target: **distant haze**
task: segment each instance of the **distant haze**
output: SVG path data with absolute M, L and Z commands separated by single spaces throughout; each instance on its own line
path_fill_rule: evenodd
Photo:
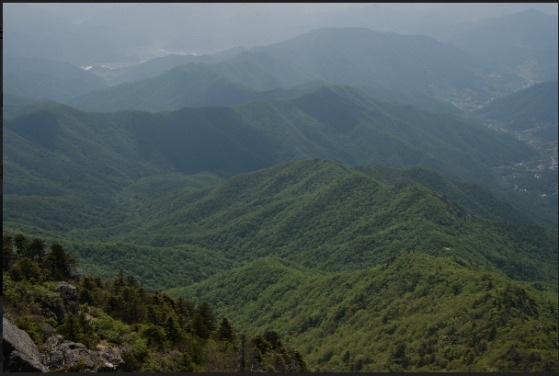
M 443 41 L 465 23 L 511 14 L 532 8 L 546 14 L 557 15 L 557 3 L 483 3 L 477 4 L 461 3 L 457 4 L 423 3 L 253 3 L 171 3 L 167 4 L 153 3 L 36 3 L 3 3 L 4 25 L 4 55 L 55 59 L 85 66 L 93 64 L 110 63 L 137 62 L 172 53 L 212 53 L 236 47 L 251 47 L 279 42 L 318 28 L 357 26 L 380 31 L 391 31 L 403 34 L 425 34 Z

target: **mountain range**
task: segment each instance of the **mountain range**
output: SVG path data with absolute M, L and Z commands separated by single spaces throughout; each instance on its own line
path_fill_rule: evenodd
M 144 81 L 116 86 L 97 93 L 89 94 L 68 103 L 81 108 L 108 111 L 127 108 L 150 109 L 142 101 L 151 103 L 156 95 L 153 89 L 164 90 L 156 100 L 171 104 L 171 109 L 201 104 L 202 98 L 208 98 L 202 105 L 222 104 L 214 89 L 227 92 L 227 88 L 211 86 L 225 80 L 230 85 L 246 85 L 250 88 L 261 90 L 290 87 L 318 80 L 339 84 L 357 85 L 361 87 L 377 87 L 416 94 L 425 94 L 461 107 L 484 101 L 492 96 L 501 95 L 506 90 L 500 79 L 492 79 L 490 73 L 496 69 L 474 56 L 425 36 L 410 36 L 377 32 L 362 28 L 346 28 L 342 29 L 320 29 L 287 41 L 264 47 L 256 47 L 240 53 L 228 60 L 215 63 L 203 68 L 210 71 L 200 72 L 200 66 L 188 64 Z M 175 96 L 180 86 L 180 94 L 177 98 L 178 102 L 169 101 L 166 96 Z M 522 81 L 509 75 L 508 80 L 518 85 Z M 238 98 L 231 96 L 239 103 L 247 98 L 242 95 Z M 199 86 L 201 81 L 210 87 Z M 216 102 L 206 102 L 215 97 Z M 188 101 L 188 96 L 197 102 Z
M 161 58 L 101 80 L 94 69 L 83 70 L 63 63 L 26 58 L 7 59 L 3 115 L 3 231 L 59 243 L 79 262 L 84 271 L 107 280 L 125 272 L 151 291 L 160 291 L 198 303 L 209 302 L 219 315 L 250 335 L 273 331 L 300 350 L 312 371 L 555 371 L 557 342 L 557 137 L 549 134 L 557 128 L 557 81 L 528 86 L 532 80 L 516 73 L 519 61 L 509 66 L 421 35 L 402 35 L 359 28 L 325 28 L 268 46 L 231 50 L 218 55 Z M 127 78 L 135 81 L 106 86 Z

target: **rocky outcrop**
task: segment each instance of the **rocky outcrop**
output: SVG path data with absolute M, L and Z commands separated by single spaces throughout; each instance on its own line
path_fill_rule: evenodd
M 41 354 L 28 334 L 4 317 L 3 322 L 3 353 L 4 359 L 3 372 L 45 372 L 60 371 L 83 372 L 116 372 L 124 365 L 124 361 L 114 350 L 108 349 L 97 351 L 90 350 L 83 344 L 64 340 L 62 336 L 58 335 L 48 338 L 45 344 L 45 350 Z
M 124 365 L 124 361 L 119 357 L 115 351 L 106 349 L 99 351 L 94 351 L 89 349 L 83 344 L 64 340 L 60 334 L 47 339 L 45 343 L 46 350 L 43 354 L 42 359 L 43 364 L 51 371 L 93 372 L 114 372 Z
M 78 295 L 76 287 L 64 281 L 59 281 L 57 286 L 56 291 L 62 300 L 65 310 L 66 314 L 78 314 L 79 306 Z
M 59 281 L 56 289 L 55 290 L 56 296 L 37 298 L 36 302 L 40 304 L 45 317 L 54 319 L 61 323 L 68 314 L 78 314 L 79 307 L 78 296 L 76 287 L 64 281 Z
M 4 358 L 3 365 L 3 370 L 13 372 L 48 372 L 48 369 L 41 363 L 41 356 L 36 346 L 28 334 L 24 331 L 20 329 L 5 317 L 3 319 L 3 354 Z

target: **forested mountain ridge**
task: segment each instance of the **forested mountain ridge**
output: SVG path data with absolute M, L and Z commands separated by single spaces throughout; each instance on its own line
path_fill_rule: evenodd
M 112 114 L 85 113 L 61 106 L 53 111 L 64 110 L 83 124 L 96 124 L 88 133 L 115 124 L 126 139 L 132 138 L 136 150 L 128 150 L 132 145 L 127 145 L 126 152 L 147 153 L 154 148 L 154 152 L 143 158 L 160 160 L 185 173 L 212 171 L 230 176 L 236 173 L 266 167 L 294 158 L 330 158 L 354 165 L 377 163 L 395 167 L 417 164 L 438 170 L 452 177 L 475 181 L 499 187 L 498 177 L 486 168 L 532 158 L 536 155 L 535 151 L 510 137 L 498 135 L 478 125 L 467 123 L 454 115 L 429 113 L 410 106 L 400 106 L 376 101 L 355 88 L 322 84 L 310 89 L 301 89 L 299 94 L 287 99 L 266 99 L 251 101 L 241 105 L 221 108 L 188 108 L 168 113 L 145 114 L 131 111 L 123 111 Z M 27 127 L 39 127 L 23 117 L 6 122 L 6 129 L 15 130 L 24 127 L 21 123 L 30 123 Z M 229 157 L 215 156 L 216 152 L 226 153 L 242 159 L 247 166 L 234 168 Z M 209 142 L 207 146 L 201 148 L 200 142 Z M 158 148 L 163 143 L 166 148 Z
M 481 185 L 469 182 L 452 180 L 433 170 L 415 166 L 402 169 L 385 167 L 377 165 L 370 165 L 356 168 L 360 171 L 365 173 L 378 180 L 390 185 L 401 184 L 405 185 L 420 184 L 444 195 L 448 200 L 458 203 L 472 213 L 492 220 L 502 220 L 531 225 L 536 225 L 551 229 L 557 228 L 557 213 L 556 208 L 550 206 L 547 215 L 543 216 L 543 212 L 534 208 L 533 202 L 526 200 L 521 196 L 508 192 L 491 190 Z
M 101 197 L 91 203 L 91 198 L 68 195 L 60 198 L 5 195 L 4 226 L 12 231 L 23 230 L 70 244 L 72 253 L 89 271 L 107 278 L 121 267 L 152 288 L 170 288 L 175 283 L 191 283 L 263 256 L 274 255 L 325 271 L 356 270 L 366 265 L 375 266 L 400 253 L 412 250 L 437 255 L 456 255 L 517 279 L 525 280 L 556 281 L 556 233 L 540 228 L 486 220 L 469 214 L 467 210 L 437 193 L 417 184 L 409 186 L 398 184 L 390 186 L 339 163 L 318 159 L 291 162 L 254 172 L 241 174 L 221 183 L 203 175 L 186 177 L 174 174 L 153 176 L 128 187 L 112 198 Z M 168 258 L 147 270 L 143 264 L 166 254 Z M 180 268 L 181 274 L 175 277 L 169 273 L 169 261 Z M 24 216 L 15 211 L 16 207 L 23 208 Z
M 238 175 L 217 187 L 198 192 L 177 195 L 166 210 L 157 210 L 158 205 L 142 207 L 139 215 L 147 219 L 146 224 L 121 239 L 128 242 L 134 241 L 157 246 L 168 246 L 187 243 L 210 249 L 219 249 L 231 259 L 249 261 L 264 256 L 275 255 L 315 269 L 327 271 L 356 270 L 366 265 L 375 266 L 402 252 L 413 251 L 437 255 L 456 255 L 501 272 L 514 279 L 556 281 L 557 252 L 554 234 L 539 228 L 485 220 L 471 215 L 458 205 L 419 185 L 405 187 L 389 186 L 338 163 L 322 160 L 291 161 L 268 169 Z
M 455 257 L 435 257 L 417 253 L 402 255 L 374 268 L 348 273 L 322 274 L 276 258 L 259 259 L 240 268 L 217 275 L 203 282 L 185 288 L 169 290 L 170 295 L 206 300 L 215 304 L 216 311 L 235 319 L 247 331 L 277 330 L 280 335 L 291 340 L 303 353 L 311 369 L 315 371 L 391 372 L 414 371 L 524 371 L 555 371 L 557 367 L 557 303 L 554 292 L 550 300 L 532 287 L 513 282 Z

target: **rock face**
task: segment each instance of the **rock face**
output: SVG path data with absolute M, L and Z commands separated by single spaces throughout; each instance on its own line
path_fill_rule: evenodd
M 78 314 L 79 307 L 78 296 L 76 287 L 64 281 L 59 281 L 56 290 L 55 290 L 59 295 L 61 297 L 66 314 Z
M 35 301 L 40 304 L 43 310 L 45 317 L 53 318 L 61 323 L 68 314 L 78 314 L 79 307 L 78 296 L 76 287 L 64 281 L 59 281 L 56 290 L 57 298 L 39 298 Z
M 113 372 L 118 370 L 125 363 L 114 351 L 110 350 L 92 351 L 82 344 L 64 340 L 60 334 L 47 339 L 45 343 L 46 349 L 42 357 L 43 364 L 51 371 L 66 370 L 74 372 Z
M 114 350 L 106 349 L 95 351 L 89 349 L 83 344 L 64 340 L 62 336 L 58 335 L 48 338 L 45 343 L 45 350 L 41 354 L 28 334 L 4 317 L 3 322 L 3 353 L 4 359 L 3 372 L 45 372 L 60 371 L 83 372 L 116 372 L 126 363 Z
M 3 353 L 4 359 L 3 370 L 14 372 L 48 372 L 48 369 L 41 363 L 41 356 L 36 346 L 28 334 L 19 328 L 4 317 L 3 320 Z

